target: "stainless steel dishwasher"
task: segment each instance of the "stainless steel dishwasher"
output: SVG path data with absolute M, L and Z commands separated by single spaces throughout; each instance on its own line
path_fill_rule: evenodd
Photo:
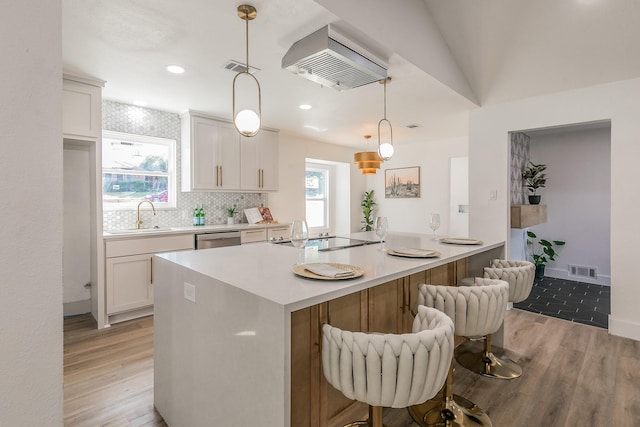
M 213 231 L 211 232 L 207 232 L 195 235 L 195 250 L 202 249 L 240 245 L 241 243 L 240 231 L 223 231 L 217 232 Z

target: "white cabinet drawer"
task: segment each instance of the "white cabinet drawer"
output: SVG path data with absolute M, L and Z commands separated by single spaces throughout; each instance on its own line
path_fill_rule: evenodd
M 241 244 L 249 243 L 258 242 L 263 242 L 267 240 L 267 229 L 260 229 L 258 230 L 247 230 L 241 231 Z
M 288 226 L 286 227 L 271 228 L 267 230 L 267 236 L 268 240 L 277 239 L 288 240 L 290 237 L 290 229 Z
M 178 234 L 180 235 L 160 236 L 153 236 L 141 238 L 117 240 L 109 240 L 105 242 L 105 256 L 108 258 L 150 253 L 170 252 L 188 249 L 193 249 L 194 243 L 194 239 L 193 234 Z

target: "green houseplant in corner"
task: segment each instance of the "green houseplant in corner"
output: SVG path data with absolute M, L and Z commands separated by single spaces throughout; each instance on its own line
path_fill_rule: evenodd
M 376 204 L 373 198 L 374 189 L 370 191 L 364 192 L 363 197 L 361 204 L 364 219 L 361 222 L 364 224 L 361 228 L 362 231 L 373 231 L 373 220 L 372 216 L 374 208 Z
M 526 231 L 527 235 L 526 246 L 536 268 L 535 277 L 537 279 L 543 278 L 546 265 L 549 261 L 555 261 L 555 257 L 559 255 L 554 247 L 564 246 L 566 242 L 557 240 L 550 241 L 542 238 L 538 239 L 536 234 L 530 231 Z
M 528 197 L 530 205 L 536 205 L 540 203 L 541 196 L 536 194 L 537 188 L 544 188 L 546 183 L 546 174 L 542 172 L 546 170 L 547 166 L 543 164 L 536 164 L 529 162 L 530 166 L 526 168 L 522 174 L 524 185 L 532 193 Z

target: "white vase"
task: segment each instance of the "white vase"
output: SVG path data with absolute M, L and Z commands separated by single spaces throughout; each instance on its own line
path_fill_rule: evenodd
M 234 225 L 234 218 L 232 217 L 228 217 L 227 220 L 227 224 L 230 225 Z

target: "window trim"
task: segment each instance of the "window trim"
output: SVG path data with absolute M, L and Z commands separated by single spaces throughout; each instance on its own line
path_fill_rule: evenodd
M 118 140 L 136 143 L 152 144 L 168 146 L 169 150 L 169 156 L 167 164 L 167 172 L 165 173 L 154 171 L 143 171 L 145 172 L 116 169 L 105 169 L 103 162 L 101 165 L 101 180 L 105 173 L 113 173 L 125 175 L 166 176 L 167 180 L 168 202 L 153 202 L 156 209 L 177 209 L 177 140 L 173 139 L 126 133 L 107 130 L 103 130 L 101 143 L 104 144 L 104 140 Z M 109 211 L 128 210 L 135 209 L 140 201 L 116 203 L 104 203 L 104 193 L 102 199 L 103 211 Z M 101 149 L 101 159 L 102 157 L 102 146 Z
M 327 178 L 325 196 L 322 200 L 325 200 L 325 210 L 326 226 L 320 227 L 309 227 L 310 231 L 323 233 L 326 232 L 331 232 L 334 222 L 334 209 L 335 199 L 334 194 L 336 169 L 334 165 L 330 164 L 320 163 L 312 161 L 305 161 L 305 178 L 307 170 L 326 172 Z M 307 199 L 306 194 L 306 187 L 305 189 L 305 218 L 306 216 L 306 204 L 307 200 L 315 200 L 313 199 Z

